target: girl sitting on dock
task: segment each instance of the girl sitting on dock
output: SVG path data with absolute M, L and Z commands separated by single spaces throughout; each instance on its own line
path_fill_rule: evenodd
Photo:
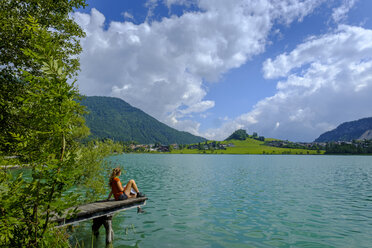
M 125 200 L 129 198 L 142 197 L 146 196 L 140 192 L 139 191 L 137 186 L 134 180 L 133 179 L 129 180 L 129 181 L 124 188 L 123 188 L 121 183 L 119 177 L 121 174 L 121 170 L 118 166 L 117 168 L 114 168 L 110 177 L 109 184 L 111 188 L 111 190 L 107 200 L 110 200 L 111 196 L 114 195 L 115 200 Z

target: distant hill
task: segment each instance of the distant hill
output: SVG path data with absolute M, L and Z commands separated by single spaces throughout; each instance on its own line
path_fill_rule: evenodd
M 87 97 L 81 101 L 82 105 L 86 106 L 89 113 L 85 117 L 87 126 L 90 128 L 91 134 L 90 138 L 94 138 L 103 139 L 108 138 L 113 139 L 116 141 L 135 141 L 142 144 L 153 144 L 158 142 L 162 144 L 171 144 L 175 143 L 182 144 L 189 144 L 193 143 L 204 142 L 206 139 L 191 134 L 187 132 L 179 131 L 164 124 L 137 108 L 133 107 L 121 99 L 110 97 L 90 96 L 92 97 Z
M 320 142 L 343 141 L 350 141 L 360 139 L 371 139 L 372 125 L 372 117 L 364 118 L 359 120 L 348 122 L 343 123 L 333 130 L 324 133 L 317 138 L 314 142 Z
M 238 130 L 237 130 L 227 138 L 226 137 L 225 141 L 234 139 L 239 140 L 244 140 L 250 136 L 246 133 L 246 130 L 240 129 Z

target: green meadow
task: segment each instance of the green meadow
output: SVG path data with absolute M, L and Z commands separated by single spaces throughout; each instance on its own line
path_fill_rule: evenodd
M 265 145 L 263 141 L 256 140 L 251 138 L 247 138 L 246 140 L 237 140 L 221 141 L 220 144 L 233 144 L 233 147 L 226 147 L 226 150 L 211 149 L 209 150 L 187 149 L 187 148 L 179 150 L 174 149 L 169 153 L 178 154 L 273 154 L 280 155 L 284 154 L 301 155 L 315 155 L 324 154 L 324 150 L 316 151 L 318 150 L 299 149 L 274 147 Z M 275 139 L 265 139 L 266 141 L 270 141 Z M 208 144 L 213 142 L 214 141 L 209 141 Z

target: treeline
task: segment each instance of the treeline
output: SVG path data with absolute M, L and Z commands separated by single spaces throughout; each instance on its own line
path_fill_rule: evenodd
M 159 152 L 171 152 L 172 150 L 195 149 L 203 150 L 212 149 L 217 149 L 218 145 L 216 145 L 216 142 L 209 143 L 208 145 L 204 145 L 208 143 L 207 142 L 196 145 L 178 144 L 164 145 L 158 142 L 154 144 L 139 144 L 138 142 L 134 141 L 129 141 L 125 142 L 116 142 L 115 144 L 117 149 L 116 150 L 117 153 L 136 153 Z
M 218 141 L 210 141 L 200 142 L 196 144 L 176 144 L 164 145 L 158 142 L 154 144 L 140 144 L 135 141 L 130 141 L 126 142 L 116 142 L 117 153 L 135 153 L 158 152 L 170 152 L 174 150 L 182 150 L 186 149 L 195 150 L 193 149 L 200 150 L 211 150 L 209 151 L 218 150 L 226 150 L 226 147 L 230 147 L 234 146 L 232 143 L 228 144 L 224 144 Z
M 250 135 L 245 131 L 247 130 L 242 129 L 238 129 L 227 138 L 226 137 L 225 141 L 232 140 L 246 140 L 248 138 L 257 139 L 255 140 L 264 141 L 265 139 L 265 137 L 263 136 L 259 136 L 256 131 L 252 133 L 254 134 Z
M 326 150 L 325 154 L 372 154 L 372 140 L 356 141 L 355 140 L 351 142 L 331 142 L 326 144 L 325 149 Z
M 324 150 L 324 146 L 321 145 L 316 143 L 299 143 L 287 141 L 278 140 L 274 140 L 272 141 L 266 141 L 264 144 L 268 146 L 276 147 L 281 148 L 302 149 L 313 150 Z
M 217 150 L 226 150 L 226 147 L 231 146 L 233 145 L 231 144 L 224 144 L 220 142 L 216 141 L 209 141 L 211 142 L 206 141 L 203 143 L 199 142 L 198 144 L 193 144 L 184 146 L 188 149 L 206 150 L 212 150 L 210 151 Z

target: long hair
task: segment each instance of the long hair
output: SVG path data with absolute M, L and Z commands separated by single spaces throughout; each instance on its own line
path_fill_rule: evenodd
M 111 174 L 109 181 L 109 186 L 111 186 L 111 182 L 112 184 L 114 178 L 120 174 L 121 170 L 118 166 L 117 168 L 114 168 Z

